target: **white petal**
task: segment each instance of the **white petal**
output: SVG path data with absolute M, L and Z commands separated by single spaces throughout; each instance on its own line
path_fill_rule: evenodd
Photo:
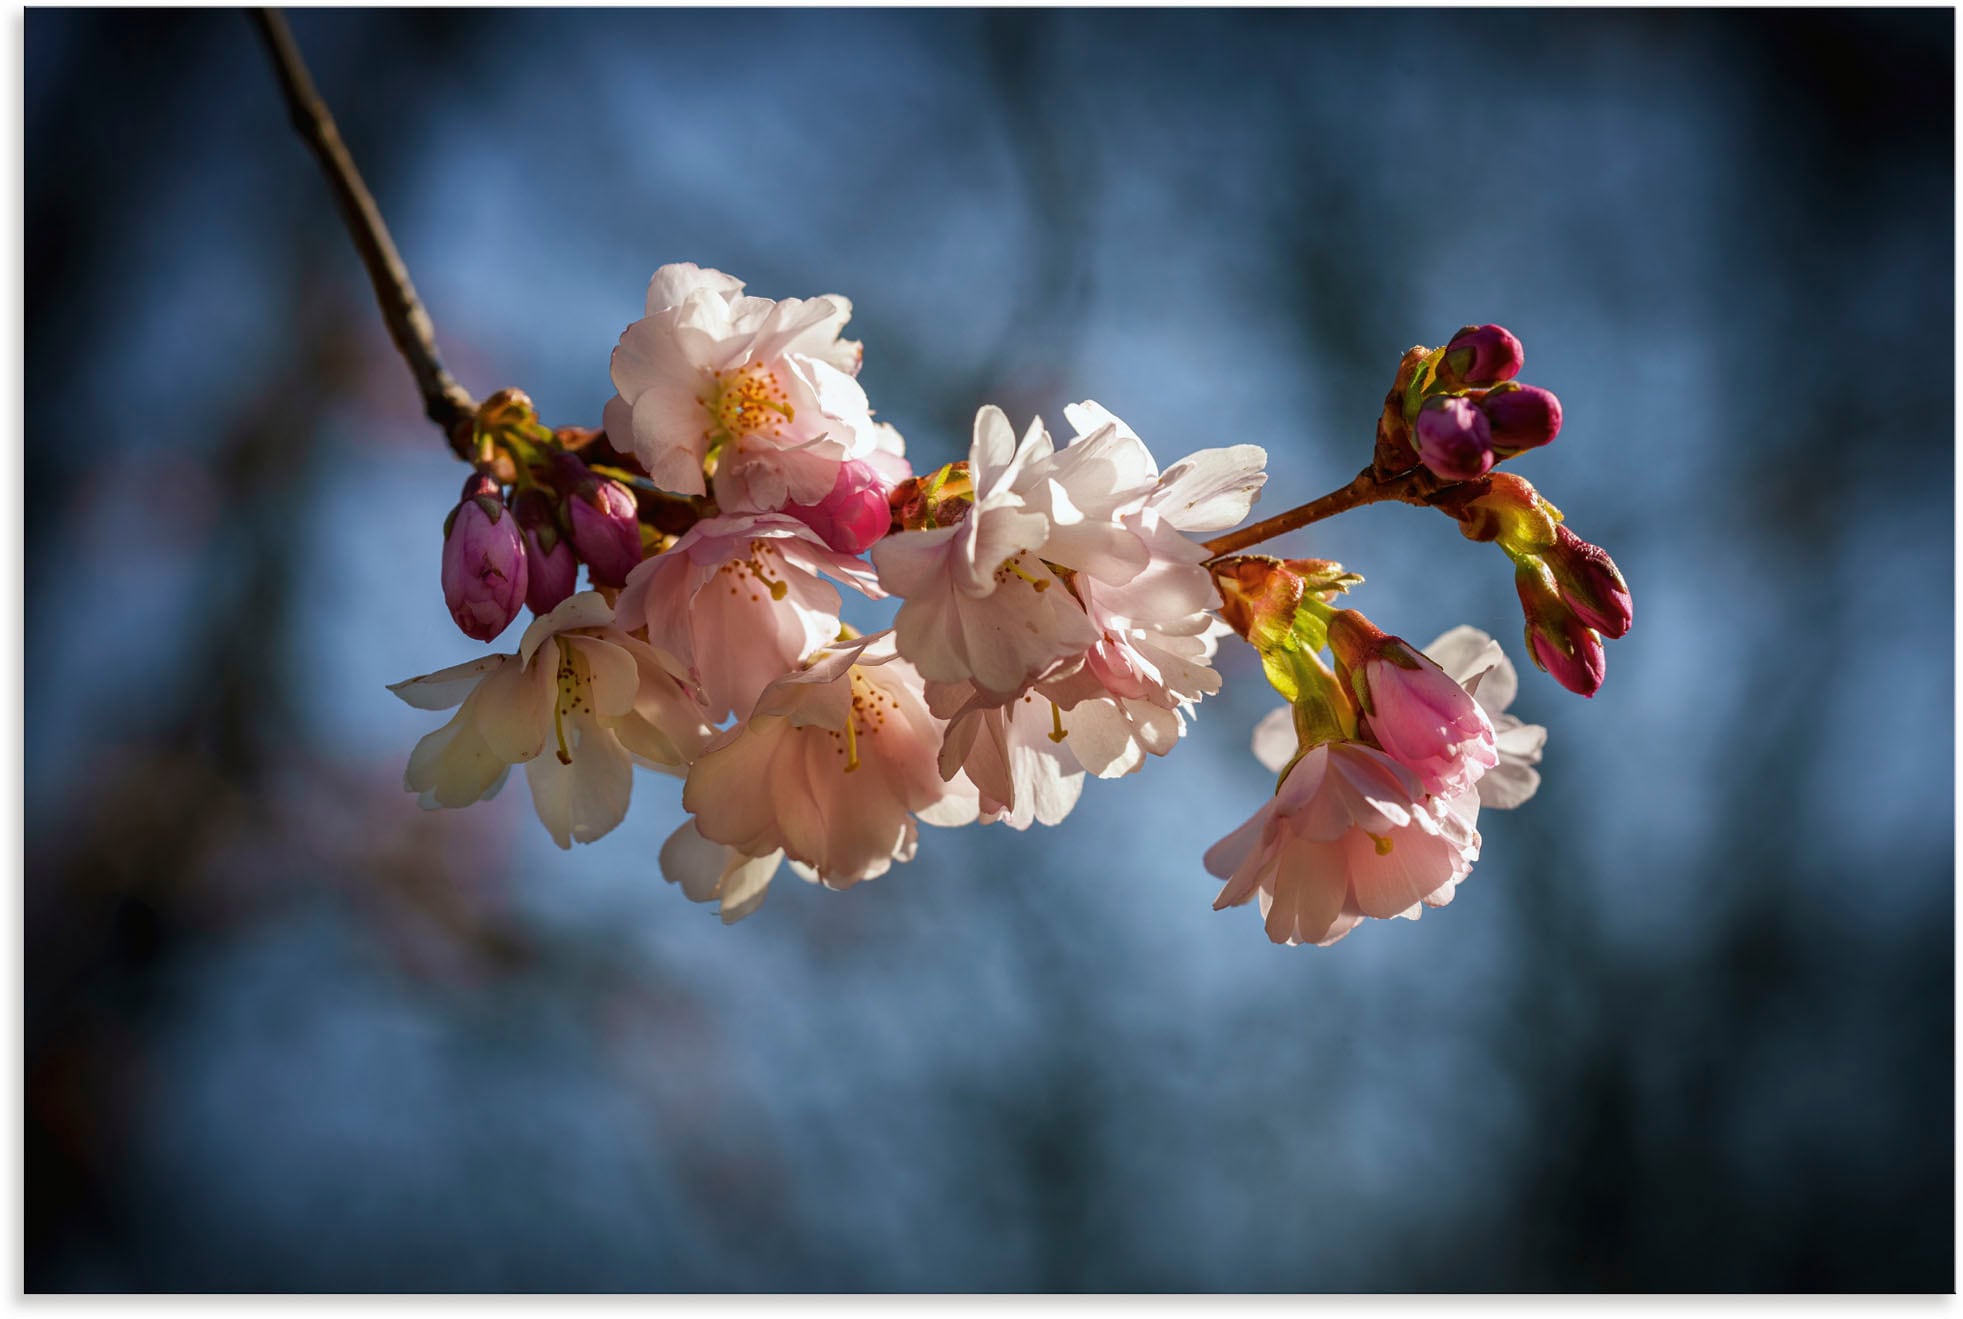
M 1265 481 L 1266 451 L 1252 444 L 1200 450 L 1177 462 L 1161 476 L 1157 490 L 1150 503 L 1173 527 L 1186 532 L 1221 531 L 1246 519 Z
M 425 710 L 438 710 L 452 708 L 464 700 L 483 678 L 514 662 L 513 656 L 498 653 L 388 686 L 388 690 L 413 707 Z
M 520 658 L 528 664 L 546 638 L 560 632 L 578 628 L 607 627 L 613 622 L 613 608 L 598 591 L 589 590 L 572 595 L 543 617 L 535 619 L 522 636 L 519 652 Z
M 1293 757 L 1299 747 L 1299 740 L 1295 730 L 1291 707 L 1282 706 L 1263 718 L 1254 731 L 1252 742 L 1253 754 L 1262 765 L 1278 775 Z

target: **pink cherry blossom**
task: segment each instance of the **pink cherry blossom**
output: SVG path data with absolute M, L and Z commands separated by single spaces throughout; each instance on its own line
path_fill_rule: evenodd
M 701 750 L 713 732 L 691 698 L 650 648 L 615 628 L 612 610 L 598 592 L 584 592 L 567 600 L 526 629 L 517 654 L 492 656 L 391 686 L 390 690 L 415 708 L 433 710 L 462 705 L 448 724 L 421 739 L 409 758 L 404 784 L 426 809 L 462 807 L 497 794 L 513 765 L 525 764 L 536 811 L 559 846 L 592 841 L 615 828 L 627 811 L 634 763 L 678 774 Z
M 1480 839 L 1474 826 L 1479 802 L 1473 793 L 1446 802 L 1428 795 L 1415 775 L 1383 753 L 1359 743 L 1318 744 L 1296 759 L 1273 798 L 1205 854 L 1207 871 L 1226 881 L 1214 904 L 1216 911 L 1258 898 L 1268 936 L 1276 943 L 1329 945 L 1345 936 L 1364 918 L 1419 917 L 1424 907 L 1446 905 L 1478 856 Z
M 862 346 L 838 337 L 852 310 L 850 301 L 838 295 L 778 301 L 744 295 L 742 282 L 720 272 L 685 263 L 661 267 L 650 282 L 645 317 L 625 330 L 611 360 L 617 395 L 605 407 L 604 426 L 614 446 L 635 453 L 660 488 L 695 495 L 706 493 L 705 464 L 714 456 L 715 494 L 724 512 L 773 510 L 790 503 L 817 505 L 833 490 L 841 462 L 875 453 L 897 440 L 897 434 L 875 424 L 864 392 L 855 379 Z
M 832 645 L 769 686 L 746 719 L 726 730 L 695 760 L 682 795 L 702 838 L 762 858 L 779 849 L 829 887 L 842 888 L 882 874 L 895 862 L 911 859 L 917 843 L 916 819 L 941 826 L 974 822 L 978 807 L 975 789 L 962 777 L 944 783 L 936 763 L 944 726 L 925 706 L 920 677 L 893 647 L 889 632 Z
M 647 642 L 696 688 L 710 721 L 746 716 L 764 688 L 839 634 L 840 596 L 821 572 L 876 598 L 883 594 L 865 562 L 831 550 L 806 523 L 782 513 L 725 516 L 700 520 L 664 552 L 641 563 L 631 575 L 616 605 L 622 628 L 646 628 Z

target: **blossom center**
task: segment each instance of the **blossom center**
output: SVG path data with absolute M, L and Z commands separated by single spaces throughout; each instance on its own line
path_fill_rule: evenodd
M 1051 584 L 1050 578 L 1037 578 L 1018 561 L 1019 556 L 1012 556 L 1002 561 L 996 570 L 995 577 L 998 583 L 1004 582 L 1011 576 L 1019 578 L 1029 584 L 1039 593 L 1048 589 Z
M 846 759 L 842 772 L 849 773 L 860 767 L 859 739 L 876 737 L 884 727 L 891 712 L 898 710 L 897 700 L 872 684 L 855 666 L 849 673 L 851 705 L 843 728 L 822 730 L 835 744 L 835 753 Z
M 756 538 L 750 544 L 750 553 L 746 558 L 726 560 L 717 571 L 719 576 L 726 576 L 731 579 L 728 590 L 731 595 L 739 595 L 745 588 L 742 580 L 747 577 L 757 586 L 768 592 L 773 600 L 783 600 L 788 593 L 788 583 L 780 576 L 774 577 L 770 575 L 773 569 L 767 565 L 771 559 L 781 560 L 781 556 L 770 542 Z M 754 603 L 762 599 L 757 589 L 749 589 L 750 598 Z M 782 567 L 773 570 L 782 574 Z
M 703 434 L 714 450 L 744 435 L 758 435 L 774 440 L 783 439 L 783 426 L 795 417 L 786 392 L 774 373 L 759 363 L 716 372 L 702 400 L 710 421 Z

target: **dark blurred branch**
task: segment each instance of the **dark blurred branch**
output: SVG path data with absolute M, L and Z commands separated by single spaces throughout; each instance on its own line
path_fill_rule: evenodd
M 273 59 L 294 126 L 324 169 L 353 241 L 367 269 L 392 339 L 414 374 L 428 417 L 442 427 L 460 456 L 466 456 L 470 435 L 460 424 L 470 420 L 477 404 L 442 365 L 434 340 L 433 326 L 375 203 L 340 136 L 334 120 L 316 90 L 285 19 L 278 9 L 258 9 L 252 14 Z

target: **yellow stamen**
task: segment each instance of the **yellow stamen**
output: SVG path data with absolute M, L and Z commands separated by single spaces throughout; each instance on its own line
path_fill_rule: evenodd
M 1020 566 L 1014 558 L 1003 561 L 1003 568 L 1032 585 L 1037 592 L 1047 590 L 1051 582 L 1047 579 L 1039 579 Z
M 1377 855 L 1382 856 L 1390 854 L 1393 849 L 1393 840 L 1388 836 L 1370 834 L 1374 844 Z
M 565 726 L 566 717 L 587 705 L 586 694 L 590 681 L 583 656 L 563 639 L 555 639 L 560 656 L 556 679 L 558 690 L 554 705 L 554 727 L 557 746 L 556 754 L 561 764 L 571 765 L 572 757 Z
M 1052 700 L 1053 724 L 1053 731 L 1047 735 L 1054 743 L 1062 743 L 1067 735 L 1062 720 L 1060 707 Z
M 849 773 L 857 769 L 861 763 L 856 748 L 856 710 L 849 711 L 845 729 L 845 735 L 847 754 L 847 761 L 843 772 Z

